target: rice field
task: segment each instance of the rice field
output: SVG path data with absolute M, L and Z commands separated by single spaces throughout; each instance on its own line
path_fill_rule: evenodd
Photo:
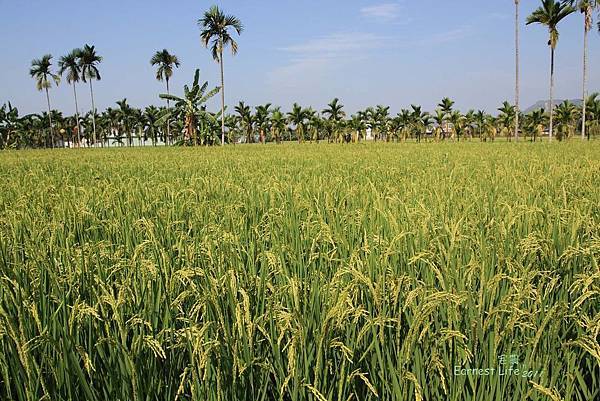
M 285 401 L 440 400 L 466 401 L 509 400 L 600 400 L 600 142 L 543 144 L 479 143 L 237 146 L 215 149 L 186 148 L 29 151 L 0 153 L 0 400 L 281 400 Z

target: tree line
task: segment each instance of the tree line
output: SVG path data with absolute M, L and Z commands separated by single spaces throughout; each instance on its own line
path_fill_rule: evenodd
M 165 49 L 155 52 L 150 61 L 156 68 L 156 79 L 166 83 L 166 93 L 159 96 L 167 102 L 163 107 L 149 106 L 143 109 L 132 108 L 124 98 L 99 114 L 95 106 L 93 82 L 101 80 L 99 65 L 103 59 L 90 44 L 73 50 L 59 59 L 57 72 L 53 71 L 52 55 L 48 54 L 32 61 L 30 72 L 38 90 L 44 92 L 48 110 L 39 114 L 19 115 L 18 110 L 9 103 L 0 107 L 0 148 L 54 147 L 59 146 L 132 146 L 136 143 L 202 145 L 210 145 L 241 142 L 280 142 L 284 140 L 346 142 L 357 141 L 370 137 L 375 140 L 437 140 L 469 138 L 493 139 L 500 137 L 519 139 L 519 133 L 535 141 L 545 133 L 560 140 L 575 136 L 577 132 L 589 138 L 598 132 L 600 100 L 597 94 L 587 95 L 587 70 L 588 34 L 593 25 L 592 13 L 600 8 L 598 0 L 542 0 L 540 7 L 527 17 L 526 24 L 541 24 L 548 28 L 550 55 L 550 92 L 547 110 L 537 110 L 524 115 L 519 108 L 519 14 L 520 0 L 515 0 L 515 46 L 516 72 L 514 105 L 505 100 L 495 117 L 482 110 L 463 113 L 454 109 L 454 102 L 447 98 L 443 99 L 434 112 L 425 112 L 417 104 L 392 116 L 388 106 L 370 107 L 347 117 L 338 98 L 334 99 L 322 112 L 295 104 L 288 113 L 270 104 L 258 106 L 253 110 L 243 102 L 238 103 L 231 114 L 227 112 L 225 104 L 224 51 L 228 46 L 234 56 L 239 49 L 233 35 L 242 34 L 244 27 L 237 17 L 225 14 L 218 6 L 210 7 L 198 21 L 202 44 L 211 51 L 213 58 L 220 65 L 221 85 L 208 91 L 208 82 L 200 83 L 198 70 L 191 87 L 185 86 L 182 97 L 171 95 L 169 82 L 180 62 L 179 58 Z M 554 105 L 554 57 L 559 35 L 558 24 L 578 10 L 582 13 L 584 22 L 583 83 L 582 107 L 567 101 Z M 51 107 L 50 89 L 61 82 L 64 77 L 73 90 L 75 114 L 67 117 Z M 76 87 L 81 82 L 89 85 L 92 110 L 80 114 Z M 216 113 L 206 110 L 206 101 L 217 94 L 221 96 L 221 110 Z

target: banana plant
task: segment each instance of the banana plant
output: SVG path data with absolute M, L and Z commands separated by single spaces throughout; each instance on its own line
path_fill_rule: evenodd
M 16 147 L 17 143 L 16 133 L 18 129 L 19 119 L 19 113 L 17 108 L 10 103 L 3 105 L 0 109 L 0 148 Z
M 219 92 L 221 88 L 217 87 L 207 92 L 209 84 L 205 82 L 200 86 L 200 70 L 196 69 L 193 83 L 191 89 L 186 84 L 184 87 L 184 94 L 182 98 L 171 94 L 159 94 L 160 99 L 173 101 L 174 105 L 171 109 L 167 109 L 163 111 L 162 115 L 157 122 L 158 125 L 163 125 L 172 118 L 183 118 L 184 122 L 185 141 L 189 143 L 196 144 L 197 140 L 198 123 L 207 113 L 205 103 Z

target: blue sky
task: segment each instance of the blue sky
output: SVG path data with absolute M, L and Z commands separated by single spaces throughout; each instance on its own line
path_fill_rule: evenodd
M 320 109 L 334 97 L 339 97 L 349 113 L 376 103 L 389 105 L 396 112 L 414 102 L 431 111 L 443 96 L 452 97 L 460 109 L 482 108 L 492 113 L 504 99 L 512 101 L 514 95 L 514 4 L 512 0 L 400 1 L 334 0 L 230 0 L 224 1 L 88 0 L 0 0 L 0 48 L 2 73 L 0 77 L 0 104 L 10 101 L 24 114 L 45 109 L 45 100 L 28 74 L 31 60 L 47 53 L 54 55 L 55 64 L 61 55 L 86 43 L 95 44 L 104 61 L 101 65 L 102 81 L 95 84 L 97 107 L 104 109 L 123 97 L 136 107 L 161 103 L 156 94 L 164 90 L 164 84 L 156 81 L 149 60 L 155 50 L 166 48 L 178 55 L 182 62 L 172 81 L 172 91 L 177 95 L 192 78 L 195 68 L 200 68 L 202 78 L 218 86 L 218 66 L 200 43 L 197 20 L 210 5 L 217 4 L 243 21 L 246 30 L 239 39 L 240 50 L 237 56 L 225 58 L 227 104 L 234 105 L 241 99 L 254 106 L 269 102 L 288 108 L 294 101 Z M 523 23 L 521 47 L 522 79 L 522 102 L 524 107 L 548 96 L 549 50 L 547 46 L 547 31 L 541 26 L 524 26 L 524 18 L 540 4 L 538 0 L 522 0 L 521 14 Z M 579 98 L 581 93 L 582 16 L 578 13 L 561 24 L 556 67 L 556 97 L 561 98 Z M 590 91 L 600 90 L 600 36 L 595 31 L 590 36 Z M 53 106 L 69 114 L 73 112 L 72 90 L 65 81 L 51 91 Z M 80 108 L 89 109 L 89 95 L 85 87 L 79 86 Z

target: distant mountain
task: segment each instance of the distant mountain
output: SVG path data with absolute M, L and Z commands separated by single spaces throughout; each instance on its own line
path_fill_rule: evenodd
M 549 101 L 547 100 L 540 100 L 530 107 L 524 110 L 523 113 L 526 114 L 530 113 L 530 112 L 544 108 L 545 110 L 549 110 Z M 583 103 L 584 102 L 580 99 L 571 99 L 569 101 L 579 107 L 581 107 Z M 564 102 L 564 100 L 556 99 L 554 101 L 554 108 L 563 102 Z

